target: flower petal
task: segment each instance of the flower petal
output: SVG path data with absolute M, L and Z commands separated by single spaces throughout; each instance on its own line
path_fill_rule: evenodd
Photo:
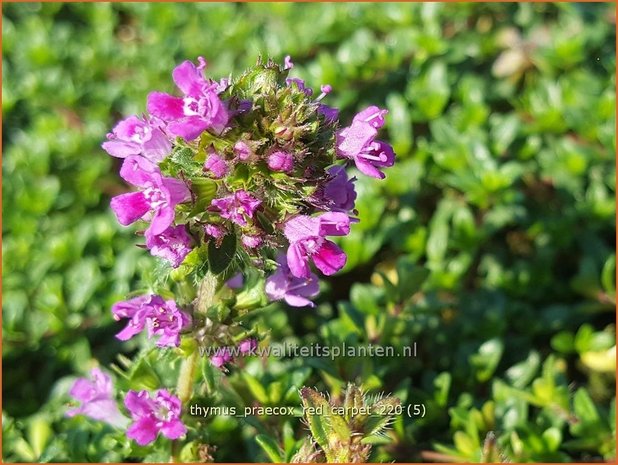
M 126 226 L 136 221 L 141 218 L 151 209 L 142 192 L 133 192 L 131 193 L 123 194 L 113 197 L 110 204 L 120 224 Z
M 144 446 L 152 442 L 156 439 L 158 432 L 156 425 L 156 421 L 152 418 L 148 417 L 143 417 L 133 423 L 127 430 L 127 437 L 135 440 L 139 445 Z
M 173 207 L 167 206 L 168 207 L 159 208 L 155 211 L 153 216 L 149 227 L 146 231 L 146 234 L 154 235 L 158 235 L 162 233 L 172 224 L 174 220 L 175 214 Z
M 285 302 L 289 305 L 295 307 L 304 307 L 306 306 L 315 307 L 314 303 L 308 299 L 299 295 L 286 295 L 284 298 Z
M 196 97 L 202 95 L 202 90 L 206 84 L 205 80 L 200 71 L 192 62 L 187 60 L 180 64 L 174 69 L 172 74 L 174 82 L 185 95 Z
M 303 252 L 299 244 L 292 243 L 289 247 L 287 251 L 287 259 L 288 265 L 290 269 L 291 274 L 297 277 L 302 278 L 306 278 L 310 276 L 310 270 L 308 264 L 308 258 Z
M 326 275 L 329 276 L 335 273 L 345 266 L 347 258 L 345 254 L 336 244 L 331 241 L 326 240 L 316 254 L 315 253 L 312 257 L 317 268 Z
M 183 104 L 183 99 L 161 92 L 151 92 L 147 98 L 147 108 L 149 113 L 166 121 L 173 121 L 184 117 Z
M 371 177 L 379 179 L 384 179 L 386 175 L 382 172 L 372 164 L 366 161 L 362 157 L 358 157 L 354 159 L 356 167 L 364 174 Z
M 156 177 L 160 175 L 160 170 L 155 164 L 143 157 L 139 156 L 130 156 L 124 160 L 120 170 L 120 175 L 124 180 L 136 186 L 145 187 L 152 185 Z
M 377 130 L 369 124 L 361 121 L 362 122 L 355 122 L 352 126 L 345 128 L 338 133 L 336 137 L 336 150 L 338 155 L 347 158 L 355 158 L 374 139 L 377 134 Z
M 137 418 L 149 415 L 152 411 L 154 407 L 154 403 L 146 390 L 137 391 L 129 390 L 124 399 L 124 404 L 131 414 L 133 418 Z
M 303 215 L 299 215 L 287 221 L 284 228 L 284 233 L 287 239 L 291 242 L 297 242 L 305 238 L 319 236 L 320 234 L 320 223 L 318 219 Z
M 170 197 L 170 204 L 174 206 L 180 203 L 186 202 L 191 199 L 191 193 L 183 180 L 177 179 L 169 177 L 163 177 L 162 182 L 163 186 L 168 190 Z
M 168 131 L 174 135 L 179 136 L 188 141 L 190 141 L 196 138 L 209 127 L 209 122 L 198 116 L 189 116 L 170 123 L 168 126 Z
M 125 158 L 132 155 L 139 155 L 141 150 L 139 145 L 135 143 L 122 141 L 118 140 L 113 140 L 102 143 L 102 148 L 111 155 L 118 158 Z
M 163 425 L 161 428 L 161 433 L 166 437 L 170 439 L 177 439 L 181 437 L 186 434 L 187 430 L 186 426 L 179 420 L 176 419 L 165 423 Z

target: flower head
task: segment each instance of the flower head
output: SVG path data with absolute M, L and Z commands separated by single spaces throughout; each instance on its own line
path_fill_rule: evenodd
M 156 235 L 146 234 L 146 246 L 150 249 L 150 253 L 154 256 L 158 256 L 167 260 L 173 268 L 178 268 L 188 253 L 192 250 L 190 246 L 192 241 L 191 237 L 187 234 L 185 225 L 180 225 L 169 227 L 160 234 Z
M 212 200 L 211 204 L 215 210 L 219 211 L 221 216 L 222 217 L 231 221 L 240 226 L 246 226 L 248 223 L 247 218 L 252 218 L 257 208 L 261 205 L 261 201 L 254 197 L 245 190 L 239 190 L 228 196 L 221 198 Z
M 125 158 L 132 155 L 141 155 L 153 162 L 159 162 L 165 158 L 171 151 L 171 143 L 157 122 L 153 118 L 141 119 L 136 116 L 131 116 L 119 122 L 108 136 L 108 140 L 102 144 L 103 149 L 107 151 L 112 156 L 120 158 Z
M 177 439 L 186 434 L 187 429 L 180 419 L 181 411 L 181 403 L 179 399 L 163 388 L 155 392 L 155 398 L 151 398 L 148 392 L 144 390 L 137 392 L 132 390 L 127 393 L 124 403 L 131 415 L 133 422 L 127 431 L 127 436 L 143 446 L 153 442 L 159 433 L 170 439 Z
M 343 268 L 346 262 L 346 255 L 335 243 L 324 238 L 330 235 L 342 236 L 349 233 L 350 219 L 345 213 L 324 213 L 318 217 L 312 217 L 300 215 L 291 219 L 285 224 L 284 233 L 290 244 L 287 253 L 287 262 L 292 275 L 299 278 L 309 278 L 311 275 L 308 264 L 311 258 L 319 270 L 326 275 L 331 275 Z
M 152 213 L 151 224 L 147 230 L 147 234 L 158 235 L 167 229 L 174 221 L 175 213 L 174 209 L 176 205 L 190 199 L 190 192 L 182 180 L 169 177 L 163 177 L 158 167 L 151 162 L 142 157 L 136 156 L 129 156 L 124 161 L 120 171 L 121 177 L 130 183 L 141 188 L 140 192 L 133 192 L 119 195 L 111 198 L 111 207 L 120 223 L 125 226 L 130 224 L 144 217 L 148 212 Z
M 119 410 L 116 402 L 113 398 L 113 389 L 111 377 L 103 372 L 98 368 L 93 368 L 90 373 L 90 379 L 82 378 L 77 379 L 70 390 L 68 394 L 81 403 L 79 407 L 71 409 L 66 412 L 67 416 L 71 417 L 79 414 L 87 416 L 96 420 L 103 421 L 113 426 L 120 427 L 125 427 L 129 420 L 121 414 Z
M 200 57 L 198 67 L 189 61 L 183 62 L 173 70 L 173 80 L 184 95 L 181 99 L 165 93 L 157 92 L 149 93 L 147 106 L 150 113 L 160 118 L 168 123 L 167 129 L 171 134 L 182 137 L 187 140 L 192 140 L 196 138 L 204 131 L 210 128 L 219 133 L 227 124 L 229 117 L 226 106 L 219 98 L 220 85 L 204 78 L 202 73 L 206 66 L 205 60 Z
M 297 277 L 292 274 L 284 256 L 283 255 L 278 258 L 279 267 L 275 273 L 267 278 L 265 288 L 266 294 L 272 301 L 283 300 L 291 306 L 298 307 L 308 306 L 313 307 L 316 305 L 308 298 L 316 296 L 319 292 L 319 282 L 317 276 L 313 273 L 309 272 L 308 277 Z
M 129 319 L 128 325 L 115 337 L 124 341 L 133 337 L 146 328 L 149 339 L 159 335 L 157 346 L 173 346 L 178 347 L 180 342 L 180 332 L 191 324 L 191 319 L 189 315 L 181 311 L 173 300 L 165 300 L 159 295 L 144 295 L 129 300 L 116 303 L 112 308 L 112 312 L 116 320 L 123 318 Z
M 395 155 L 391 147 L 384 142 L 375 140 L 377 130 L 383 126 L 385 111 L 373 106 L 362 111 L 355 116 L 351 126 L 342 129 L 337 134 L 336 150 L 340 157 L 352 159 L 359 170 L 363 173 L 374 178 L 383 179 L 386 175 L 379 169 L 394 165 Z

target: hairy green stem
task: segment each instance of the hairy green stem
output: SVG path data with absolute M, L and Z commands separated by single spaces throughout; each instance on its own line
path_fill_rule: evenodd
M 198 350 L 195 346 L 192 352 L 182 361 L 177 382 L 177 394 L 182 404 L 185 408 L 192 396 L 194 382 L 198 359 Z M 218 279 L 215 275 L 208 273 L 199 285 L 197 292 L 197 296 L 194 302 L 194 313 L 198 313 L 205 314 L 210 306 L 214 304 L 216 294 L 219 284 Z M 181 443 L 177 440 L 173 440 L 171 448 L 171 462 L 176 463 L 180 461 Z

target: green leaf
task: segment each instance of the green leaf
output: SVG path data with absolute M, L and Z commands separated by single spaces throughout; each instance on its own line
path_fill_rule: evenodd
M 504 347 L 503 343 L 500 339 L 494 338 L 482 344 L 477 353 L 472 355 L 470 358 L 470 362 L 476 369 L 476 376 L 479 381 L 488 381 L 492 376 L 502 356 Z
M 208 245 L 208 260 L 211 272 L 216 275 L 222 274 L 230 265 L 234 259 L 237 246 L 237 239 L 235 234 L 228 234 L 222 239 L 220 247 L 216 246 L 215 241 L 210 241 Z
M 267 393 L 265 389 L 260 382 L 254 377 L 249 374 L 245 371 L 242 376 L 247 384 L 247 386 L 257 401 L 263 404 L 269 404 L 269 398 Z
M 257 442 L 261 447 L 273 463 L 283 463 L 284 461 L 281 450 L 275 440 L 269 436 L 264 434 L 260 434 L 255 437 Z
M 190 178 L 191 184 L 191 190 L 195 196 L 195 202 L 189 214 L 191 216 L 200 214 L 204 212 L 216 195 L 218 186 L 216 182 L 210 179 L 202 177 L 194 177 Z

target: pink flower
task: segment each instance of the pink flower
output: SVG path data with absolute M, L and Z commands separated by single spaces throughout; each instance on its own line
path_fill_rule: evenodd
M 238 141 L 234 146 L 234 151 L 236 155 L 237 155 L 239 160 L 243 161 L 247 161 L 250 157 L 252 153 L 251 149 L 246 143 L 242 141 Z
M 177 308 L 176 303 L 172 300 L 165 301 L 160 295 L 144 295 L 125 301 L 119 302 L 113 305 L 112 312 L 115 319 L 129 318 L 128 324 L 116 337 L 121 340 L 125 341 L 133 337 L 146 328 L 149 339 L 158 335 L 157 347 L 172 346 L 178 347 L 180 343 L 180 332 L 191 324 L 191 317 Z
M 290 172 L 293 168 L 293 155 L 282 151 L 276 151 L 269 155 L 267 162 L 269 168 L 274 171 L 286 172 Z
M 256 340 L 251 338 L 242 341 L 238 346 L 239 351 L 242 355 L 246 355 L 253 354 L 258 345 Z
M 355 200 L 357 196 L 353 183 L 356 178 L 348 179 L 344 166 L 334 166 L 328 169 L 328 172 L 331 178 L 326 184 L 324 188 L 324 197 L 333 208 L 348 211 L 353 209 L 355 204 Z
M 171 144 L 167 137 L 156 122 L 152 119 L 141 119 L 136 116 L 131 116 L 119 122 L 114 128 L 113 132 L 107 135 L 109 140 L 102 144 L 103 149 L 107 151 L 112 156 L 120 158 L 125 158 L 132 155 L 141 155 L 153 162 L 159 162 L 165 158 L 171 151 Z
M 228 111 L 218 95 L 220 85 L 204 78 L 202 73 L 206 66 L 205 59 L 198 57 L 199 67 L 189 61 L 185 61 L 176 67 L 173 72 L 173 80 L 185 96 L 181 98 L 159 92 L 154 92 L 148 95 L 147 109 L 150 113 L 168 122 L 168 131 L 187 140 L 192 140 L 198 137 L 205 130 L 211 128 L 217 132 L 221 132 L 227 123 L 229 118 Z
M 179 225 L 174 227 L 170 226 L 160 234 L 156 235 L 146 234 L 146 245 L 150 250 L 151 254 L 165 259 L 170 263 L 173 268 L 178 268 L 188 253 L 192 250 L 190 246 L 192 241 L 186 230 L 185 225 Z
M 349 234 L 350 218 L 345 213 L 330 212 L 317 217 L 312 217 L 300 215 L 291 219 L 285 224 L 284 233 L 290 243 L 287 253 L 287 262 L 292 275 L 299 278 L 310 278 L 311 274 L 308 264 L 310 257 L 318 269 L 326 275 L 331 275 L 343 268 L 346 262 L 346 255 L 335 243 L 324 238 L 330 235 L 340 236 Z
M 395 156 L 392 148 L 384 142 L 375 140 L 377 130 L 383 126 L 386 110 L 381 110 L 375 106 L 371 106 L 357 114 L 354 118 L 351 126 L 344 128 L 337 133 L 336 151 L 339 156 L 354 160 L 356 166 L 362 173 L 375 178 L 382 179 L 386 176 L 379 169 L 393 165 Z
M 68 394 L 81 403 L 79 407 L 71 409 L 66 412 L 67 416 L 71 417 L 79 414 L 87 416 L 96 420 L 102 421 L 116 427 L 126 427 L 128 420 L 119 410 L 116 402 L 113 398 L 113 389 L 111 377 L 103 372 L 98 368 L 91 369 L 90 379 L 82 378 L 77 379 L 70 390 Z
M 263 242 L 263 240 L 261 236 L 257 235 L 242 235 L 241 237 L 241 241 L 243 245 L 247 248 L 252 249 L 259 247 Z
M 186 434 L 187 429 L 180 419 L 181 411 L 181 403 L 179 399 L 164 389 L 156 390 L 155 398 L 151 398 L 147 391 L 143 390 L 138 392 L 131 390 L 127 393 L 124 403 L 131 414 L 133 422 L 127 431 L 127 437 L 133 439 L 140 445 L 144 446 L 154 441 L 159 433 L 172 440 L 177 439 Z
M 309 300 L 309 297 L 315 297 L 319 292 L 319 286 L 318 277 L 313 273 L 309 272 L 308 277 L 297 277 L 291 274 L 290 269 L 286 261 L 285 256 L 281 255 L 278 259 L 280 266 L 274 274 L 267 278 L 265 287 L 265 291 L 268 297 L 274 301 L 282 299 L 291 306 L 297 307 L 310 306 L 314 308 L 315 304 Z
M 206 234 L 216 239 L 219 239 L 223 237 L 227 232 L 224 227 L 214 224 L 207 224 L 204 226 L 204 230 Z
M 151 224 L 145 233 L 152 235 L 162 234 L 173 222 L 175 215 L 174 209 L 177 204 L 187 201 L 191 198 L 190 192 L 182 180 L 162 176 L 158 166 L 140 156 L 129 156 L 124 161 L 120 171 L 121 177 L 130 183 L 141 188 L 141 191 L 122 194 L 111 198 L 111 206 L 120 224 L 126 226 L 144 217 L 147 213 L 152 212 Z
M 208 157 L 204 165 L 204 170 L 211 172 L 214 178 L 218 179 L 224 177 L 228 173 L 229 169 L 227 162 L 220 155 L 215 152 L 211 152 Z
M 330 123 L 334 123 L 338 119 L 339 113 L 339 109 L 331 107 L 325 104 L 319 104 L 317 110 L 319 114 L 323 115 L 326 122 Z
M 233 359 L 231 352 L 228 347 L 224 347 L 218 349 L 215 353 L 210 359 L 211 364 L 217 368 L 221 368 L 227 363 L 231 362 Z
M 231 195 L 221 198 L 212 200 L 211 205 L 220 212 L 221 217 L 229 220 L 241 226 L 248 226 L 247 217 L 252 218 L 257 208 L 261 205 L 261 201 L 252 196 L 244 190 L 238 190 Z
M 292 69 L 294 66 L 293 62 L 292 62 L 290 54 L 284 57 L 284 70 Z

